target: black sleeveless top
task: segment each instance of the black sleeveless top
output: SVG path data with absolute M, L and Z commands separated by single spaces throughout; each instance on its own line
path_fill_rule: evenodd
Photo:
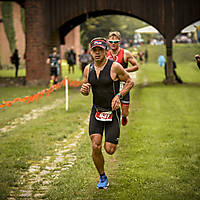
M 119 80 L 117 81 L 113 81 L 110 75 L 110 73 L 111 67 L 114 61 L 113 61 L 109 59 L 103 70 L 101 72 L 100 70 L 99 79 L 97 79 L 96 71 L 94 67 L 94 62 L 91 63 L 89 67 L 89 72 L 88 81 L 91 85 L 92 86 L 93 98 L 93 103 L 96 108 L 102 111 L 112 110 L 111 104 L 112 100 L 117 93 L 119 93 Z

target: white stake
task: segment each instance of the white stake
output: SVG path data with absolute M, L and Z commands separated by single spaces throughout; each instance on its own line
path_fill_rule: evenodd
M 65 86 L 66 100 L 66 107 L 65 105 L 67 111 L 68 109 L 68 81 L 66 76 L 65 78 Z

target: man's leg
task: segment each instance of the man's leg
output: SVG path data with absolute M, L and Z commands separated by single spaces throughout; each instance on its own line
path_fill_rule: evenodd
M 100 181 L 97 185 L 97 188 L 100 189 L 106 189 L 109 185 L 107 176 L 105 175 L 104 168 L 104 158 L 102 152 L 102 135 L 98 134 L 93 134 L 90 136 L 92 143 L 92 157 L 95 165 L 100 175 Z
M 50 84 L 49 82 L 49 87 L 51 87 L 54 83 L 54 77 L 55 76 L 51 75 Z
M 104 147 L 104 148 L 109 155 L 115 154 L 113 153 L 115 152 L 117 148 L 117 144 L 113 144 L 109 142 L 105 142 Z
M 124 127 L 127 123 L 128 121 L 128 117 L 127 119 L 129 112 L 129 104 L 123 104 L 121 105 L 122 113 L 122 124 Z
M 16 70 L 15 77 L 18 77 L 18 70 L 19 66 L 20 65 L 16 64 Z
M 102 152 L 102 135 L 98 134 L 93 134 L 90 136 L 92 143 L 92 155 L 93 161 L 100 175 L 104 173 L 104 158 Z

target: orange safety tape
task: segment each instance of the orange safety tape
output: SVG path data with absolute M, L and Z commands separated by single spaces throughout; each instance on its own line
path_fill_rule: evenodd
M 58 83 L 54 85 L 47 89 L 45 89 L 31 96 L 27 96 L 23 98 L 15 98 L 14 100 L 10 101 L 3 101 L 3 104 L 0 104 L 0 108 L 2 108 L 6 106 L 9 107 L 14 103 L 20 101 L 18 102 L 23 102 L 27 101 L 27 104 L 34 101 L 39 100 L 44 96 L 42 95 L 46 94 L 46 96 L 48 96 L 56 89 L 58 89 L 62 87 L 62 86 L 66 86 L 65 79 Z M 81 86 L 83 82 L 81 81 L 72 80 L 72 81 L 68 79 L 67 78 L 68 82 L 68 85 L 71 87 L 79 87 Z

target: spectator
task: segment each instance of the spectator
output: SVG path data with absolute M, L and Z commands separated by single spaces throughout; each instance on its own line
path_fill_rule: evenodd
M 149 62 L 148 61 L 148 50 L 146 48 L 144 53 L 145 63 Z
M 74 74 L 74 66 L 76 63 L 76 52 L 75 54 L 74 49 L 72 46 L 69 52 L 68 50 L 66 53 L 66 59 L 68 63 L 69 67 L 69 75 L 72 67 L 72 71 Z
M 15 65 L 16 70 L 15 73 L 15 77 L 18 77 L 18 71 L 20 62 L 20 58 L 18 53 L 18 49 L 15 49 L 15 50 L 12 56 L 11 57 L 11 63 Z
M 158 63 L 160 67 L 163 67 L 165 64 L 166 60 L 164 56 L 162 55 L 161 54 L 158 58 Z
M 144 55 L 141 49 L 138 53 L 138 56 L 140 64 L 143 64 L 143 57 Z
M 88 55 L 87 49 L 84 49 L 84 53 L 80 55 L 80 58 L 79 58 L 81 66 L 82 76 L 83 78 L 83 74 L 84 70 L 87 65 L 91 60 L 91 57 L 89 53 Z

